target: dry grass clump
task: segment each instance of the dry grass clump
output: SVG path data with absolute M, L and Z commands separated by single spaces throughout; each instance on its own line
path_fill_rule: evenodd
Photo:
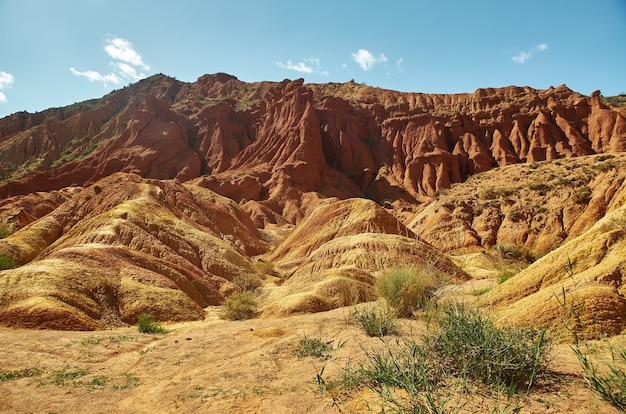
M 389 335 L 396 335 L 399 331 L 397 321 L 395 320 L 394 315 L 385 309 L 378 305 L 373 305 L 364 309 L 355 309 L 353 312 L 352 317 L 356 324 L 360 326 L 367 335 L 371 337 L 381 337 Z
M 399 317 L 404 317 L 409 316 L 416 310 L 425 308 L 427 304 L 434 296 L 438 289 L 446 283 L 447 279 L 443 274 L 435 269 L 429 268 L 419 269 L 418 268 L 404 268 L 394 269 L 388 272 L 377 280 L 376 285 L 376 292 L 386 303 L 389 308 Z
M 235 277 L 232 281 L 237 291 L 242 292 L 248 291 L 253 292 L 262 285 L 262 281 L 260 277 L 255 274 L 245 273 Z
M 155 334 L 160 334 L 167 333 L 167 330 L 161 326 L 159 322 L 154 321 L 152 315 L 147 313 L 143 313 L 138 316 L 137 326 L 140 333 Z
M 460 411 L 471 396 L 473 389 L 480 388 L 495 401 L 506 395 L 506 409 L 512 408 L 518 395 L 524 396 L 529 393 L 537 376 L 544 372 L 548 361 L 550 343 L 545 336 L 545 331 L 539 332 L 531 330 L 496 326 L 492 320 L 475 309 L 453 303 L 433 316 L 434 329 L 427 332 L 423 340 L 396 337 L 392 342 L 382 338 L 382 346 L 371 350 L 365 350 L 366 360 L 358 365 L 345 367 L 336 379 L 327 382 L 323 377 L 323 370 L 316 376 L 321 389 L 332 394 L 348 394 L 356 388 L 364 387 L 377 396 L 381 404 L 381 412 L 450 413 Z
M 253 293 L 249 291 L 244 291 L 242 292 L 235 292 L 226 299 L 223 305 L 223 309 L 221 315 L 222 319 L 235 320 L 243 320 L 250 319 L 256 316 L 257 310 L 257 302 Z

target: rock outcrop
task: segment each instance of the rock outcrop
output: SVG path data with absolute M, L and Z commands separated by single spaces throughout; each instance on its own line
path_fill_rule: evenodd
M 363 199 L 349 199 L 341 201 L 328 201 L 320 205 L 313 211 L 267 256 L 286 275 L 286 282 L 272 290 L 268 297 L 264 313 L 268 315 L 280 315 L 303 312 L 318 312 L 358 303 L 375 298 L 373 286 L 378 275 L 395 268 L 412 267 L 448 275 L 450 283 L 469 277 L 443 254 L 431 246 L 421 241 L 395 217 L 372 201 Z
M 587 98 L 562 86 L 545 90 L 517 87 L 480 89 L 470 94 L 442 95 L 397 92 L 353 84 L 304 85 L 302 80 L 248 84 L 226 74 L 207 75 L 188 85 L 160 74 L 83 106 L 96 108 L 79 112 L 80 105 L 34 114 L 19 113 L 0 121 L 0 153 L 7 182 L 0 186 L 1 197 L 58 189 L 73 185 L 87 186 L 114 172 L 132 172 L 148 178 L 191 180 L 247 206 L 259 227 L 283 220 L 294 225 L 317 204 L 308 205 L 312 192 L 322 197 L 370 197 L 381 204 L 390 200 L 403 200 L 410 204 L 429 199 L 438 191 L 495 167 L 595 154 L 626 152 L 626 121 L 621 113 L 604 105 L 598 94 Z
M 139 313 L 148 312 L 160 320 L 190 320 L 202 318 L 204 306 L 221 304 L 225 292 L 233 289 L 229 282 L 242 273 L 259 274 L 250 258 L 265 252 L 266 246 L 256 228 L 235 203 L 208 190 L 171 181 L 147 180 L 133 174 L 118 173 L 97 182 L 63 203 L 49 214 L 0 241 L 0 253 L 11 256 L 22 266 L 3 271 L 0 280 L 0 323 L 11 326 L 78 330 L 103 328 L 136 321 Z
M 159 74 L 98 99 L 35 114 L 19 113 L 0 119 L 0 224 L 17 232 L 0 241 L 0 255 L 14 259 L 18 267 L 0 272 L 0 325 L 62 329 L 97 329 L 135 322 L 139 313 L 150 312 L 157 320 L 201 320 L 206 306 L 219 305 L 234 288 L 232 280 L 239 275 L 265 276 L 264 259 L 274 264 L 282 283 L 263 290 L 263 312 L 268 315 L 321 311 L 370 299 L 377 275 L 399 266 L 426 266 L 461 279 L 467 277 L 444 253 L 509 244 L 553 259 L 541 260 L 484 299 L 504 316 L 523 323 L 525 310 L 547 303 L 550 288 L 566 283 L 560 275 L 549 283 L 538 274 L 556 274 L 556 263 L 571 255 L 576 274 L 585 275 L 565 290 L 589 305 L 590 313 L 582 316 L 599 335 L 621 332 L 626 306 L 622 301 L 624 180 L 626 176 L 626 122 L 622 111 L 605 105 L 599 92 L 587 97 L 561 86 L 541 91 L 526 87 L 489 88 L 455 95 L 403 93 L 350 83 L 317 85 L 296 81 L 245 83 L 227 74 L 214 74 L 188 84 Z M 546 313 L 545 326 L 555 321 L 552 313 Z

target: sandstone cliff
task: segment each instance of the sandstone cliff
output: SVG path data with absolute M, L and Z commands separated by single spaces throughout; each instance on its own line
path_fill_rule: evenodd
M 315 204 L 308 206 L 309 193 L 339 198 L 368 196 L 376 201 L 414 204 L 479 172 L 516 163 L 529 163 L 601 153 L 614 153 L 626 151 L 626 121 L 621 113 L 604 105 L 599 94 L 586 97 L 561 86 L 543 91 L 522 87 L 480 89 L 470 94 L 442 95 L 396 92 L 354 84 L 303 85 L 303 80 L 246 84 L 226 74 L 207 75 L 188 85 L 159 74 L 91 103 L 91 109 L 79 112 L 75 106 L 33 114 L 19 113 L 0 121 L 0 155 L 7 181 L 0 188 L 2 197 L 63 188 L 72 185 L 88 185 L 114 172 L 132 172 L 148 178 L 191 180 L 243 204 L 258 226 L 284 221 L 296 224 Z
M 353 83 L 306 85 L 301 81 L 245 83 L 230 75 L 215 73 L 188 84 L 159 74 L 96 100 L 34 114 L 18 113 L 0 120 L 0 222 L 18 231 L 0 241 L 0 254 L 14 258 L 20 266 L 0 273 L 0 323 L 12 326 L 72 329 L 95 329 L 133 322 L 145 310 L 162 320 L 202 319 L 205 307 L 220 304 L 234 288 L 233 279 L 240 275 L 255 275 L 270 280 L 263 293 L 263 313 L 271 315 L 325 310 L 371 299 L 374 281 L 381 272 L 399 266 L 430 266 L 461 279 L 469 277 L 444 254 L 509 245 L 539 255 L 559 253 L 558 260 L 585 255 L 572 247 L 584 244 L 597 260 L 590 264 L 581 259 L 575 262 L 576 272 L 584 273 L 582 300 L 611 304 L 592 307 L 585 320 L 604 321 L 593 328 L 602 335 L 620 332 L 625 306 L 622 300 L 623 248 L 621 231 L 626 169 L 626 120 L 618 108 L 606 106 L 598 92 L 586 97 L 561 86 L 544 90 L 521 87 L 479 89 L 473 93 L 446 95 L 395 92 Z M 525 312 L 551 295 L 541 287 L 554 288 L 562 279 L 543 284 L 539 263 L 493 291 L 484 302 L 521 323 Z M 268 279 L 262 261 L 276 265 Z M 551 314 L 543 323 L 549 325 L 557 317 Z M 271 287 L 271 277 L 279 277 L 279 284 Z

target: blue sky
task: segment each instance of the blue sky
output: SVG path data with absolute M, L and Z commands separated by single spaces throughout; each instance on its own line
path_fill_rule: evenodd
M 430 1 L 367 1 L 201 0 L 0 0 L 0 117 L 22 110 L 33 112 L 99 97 L 146 76 L 162 73 L 190 83 L 205 73 L 227 72 L 245 81 L 296 79 L 301 77 L 311 83 L 355 81 L 393 90 L 435 93 L 471 92 L 480 87 L 529 86 L 540 89 L 565 83 L 573 90 L 587 94 L 599 88 L 606 97 L 626 92 L 626 0 Z

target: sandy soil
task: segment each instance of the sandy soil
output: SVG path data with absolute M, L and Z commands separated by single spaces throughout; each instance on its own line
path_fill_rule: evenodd
M 32 369 L 30 376 L 0 382 L 0 413 L 168 413 L 181 412 L 214 413 L 325 413 L 379 412 L 380 405 L 365 391 L 357 391 L 335 404 L 328 394 L 322 395 L 315 379 L 324 367 L 323 377 L 329 381 L 350 362 L 354 364 L 364 359 L 364 351 L 380 345 L 380 340 L 366 336 L 350 322 L 351 308 L 343 308 L 328 312 L 273 319 L 259 319 L 244 321 L 222 321 L 217 317 L 218 308 L 211 308 L 205 321 L 167 325 L 170 332 L 163 335 L 140 334 L 135 327 L 93 332 L 71 332 L 0 329 L 0 373 Z M 618 411 L 599 399 L 584 384 L 575 357 L 566 345 L 554 348 L 553 363 L 547 376 L 540 381 L 539 388 L 523 400 L 523 413 L 610 413 Z M 292 353 L 304 335 L 333 342 L 335 349 L 328 361 L 310 357 L 298 358 Z M 469 412 L 482 412 L 494 401 L 478 394 L 475 400 L 465 408 Z M 404 336 L 417 335 L 425 329 L 423 322 L 407 319 L 403 324 Z

